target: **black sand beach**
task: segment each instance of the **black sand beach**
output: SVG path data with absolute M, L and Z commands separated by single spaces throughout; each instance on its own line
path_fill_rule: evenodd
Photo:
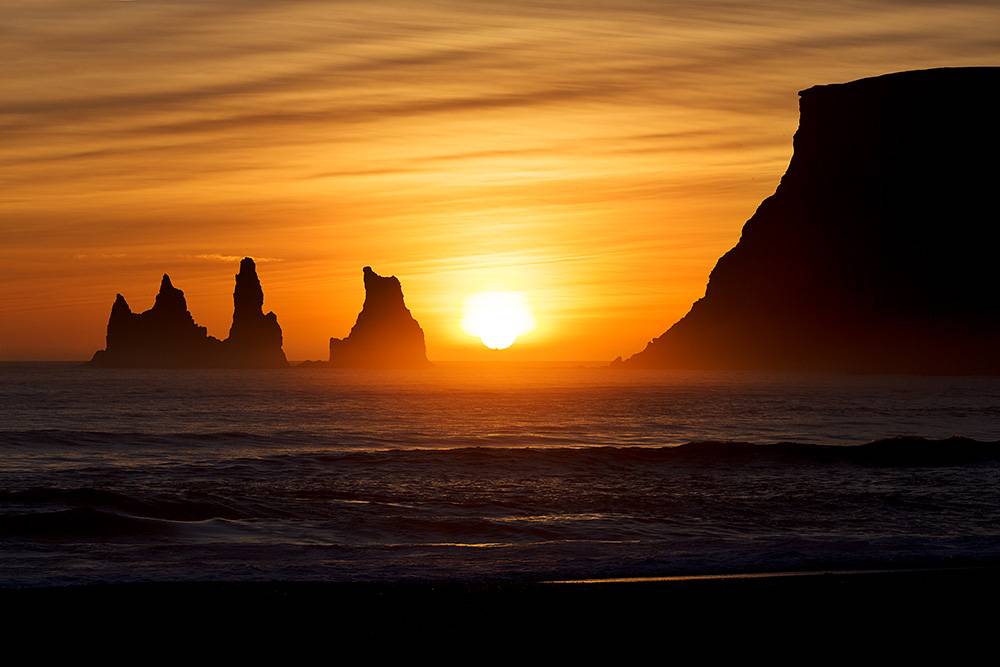
M 773 573 L 724 576 L 678 577 L 572 582 L 359 583 L 351 584 L 304 582 L 244 583 L 163 583 L 0 589 L 0 606 L 9 620 L 14 609 L 18 623 L 143 625 L 165 618 L 181 627 L 203 630 L 223 624 L 324 626 L 336 634 L 353 638 L 447 632 L 460 632 L 464 638 L 518 632 L 518 638 L 548 636 L 558 630 L 599 633 L 604 640 L 632 632 L 676 632 L 680 630 L 731 635 L 761 629 L 836 634 L 846 627 L 861 635 L 895 627 L 961 628 L 966 631 L 991 621 L 993 601 L 1000 592 L 1000 567 L 925 570 Z

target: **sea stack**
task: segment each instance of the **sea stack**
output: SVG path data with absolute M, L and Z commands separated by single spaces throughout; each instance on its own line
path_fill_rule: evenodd
M 124 297 L 119 293 L 113 305 L 107 328 L 106 349 L 95 352 L 90 364 L 101 367 L 134 368 L 274 368 L 288 365 L 282 350 L 282 335 L 275 314 L 262 314 L 263 295 L 252 258 L 245 258 L 241 263 L 234 294 L 234 317 L 229 339 L 222 341 L 208 335 L 205 327 L 197 325 L 188 309 L 183 292 L 173 286 L 168 275 L 163 275 L 159 292 L 151 309 L 137 314 L 132 312 Z
M 200 367 L 211 364 L 222 356 L 222 342 L 207 335 L 207 328 L 197 325 L 187 307 L 183 291 L 173 286 L 168 275 L 164 274 L 152 308 L 142 313 L 133 313 L 122 294 L 117 294 L 107 326 L 106 349 L 95 352 L 90 364 L 105 367 L 156 367 L 171 368 Z
M 800 125 L 794 137 L 794 155 L 775 193 L 765 200 L 745 225 L 738 244 L 717 261 L 704 295 L 683 318 L 621 366 L 650 368 L 815 370 L 871 373 L 1000 374 L 1000 281 L 996 270 L 1000 233 L 996 218 L 996 157 L 1000 152 L 1000 124 L 995 117 L 1000 90 L 1000 68 L 949 68 L 898 73 L 841 84 L 816 86 L 800 92 Z
M 274 312 L 263 313 L 262 309 L 264 298 L 260 281 L 257 275 L 255 263 L 252 258 L 246 257 L 241 261 L 239 273 L 235 276 L 234 303 L 233 319 L 229 337 L 226 341 L 229 365 L 240 367 L 274 368 L 287 366 L 287 361 L 282 348 L 282 332 Z
M 370 266 L 363 269 L 365 292 L 365 302 L 350 333 L 345 339 L 330 338 L 329 366 L 345 368 L 416 368 L 428 366 L 423 331 L 405 305 L 400 282 L 395 276 L 383 277 L 374 272 Z

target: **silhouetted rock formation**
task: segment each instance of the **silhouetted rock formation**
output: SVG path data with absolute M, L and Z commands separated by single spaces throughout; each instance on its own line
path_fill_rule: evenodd
M 242 367 L 282 367 L 288 364 L 282 348 L 282 332 L 273 311 L 264 315 L 262 309 L 264 297 L 253 259 L 247 257 L 240 262 L 240 272 L 235 276 L 234 305 L 233 321 L 227 343 L 230 365 Z
M 106 349 L 96 352 L 90 363 L 98 366 L 113 367 L 197 367 L 207 365 L 222 355 L 221 341 L 209 336 L 205 327 L 198 326 L 188 310 L 183 292 L 173 287 L 168 275 L 164 274 L 152 309 L 139 314 L 133 313 L 122 295 L 117 294 L 108 323 Z
M 246 257 L 242 262 L 234 296 L 234 318 L 229 340 L 221 341 L 208 335 L 206 328 L 197 325 L 187 307 L 183 292 L 173 286 L 165 273 L 153 307 L 142 313 L 133 313 L 122 295 L 118 293 L 108 322 L 106 348 L 95 353 L 90 364 L 103 367 L 162 368 L 258 367 L 267 368 L 287 366 L 281 346 L 283 338 L 274 313 L 261 314 L 263 295 L 253 261 Z
M 679 322 L 623 364 L 636 367 L 834 370 L 855 372 L 1000 373 L 1000 284 L 996 271 L 1000 227 L 996 219 L 996 158 L 1000 144 L 1000 125 L 996 118 L 1000 68 L 955 68 L 898 73 L 841 84 L 816 86 L 800 93 L 800 126 L 794 137 L 794 156 L 775 193 L 764 201 L 745 225 L 738 245 L 723 256 L 712 271 L 706 293 Z
M 358 368 L 407 368 L 427 366 L 424 333 L 405 305 L 399 280 L 394 276 L 382 277 L 366 266 L 363 270 L 366 295 L 363 307 L 348 337 L 344 339 L 331 338 L 329 364 L 335 367 Z

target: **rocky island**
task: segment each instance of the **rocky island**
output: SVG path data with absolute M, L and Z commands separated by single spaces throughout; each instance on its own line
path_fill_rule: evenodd
M 875 373 L 928 373 L 939 374 L 1000 373 L 1000 278 L 997 269 L 1000 228 L 996 216 L 996 157 L 1000 152 L 1000 124 L 995 116 L 1000 89 L 1000 68 L 950 68 L 897 73 L 840 84 L 816 86 L 800 92 L 800 125 L 794 136 L 792 159 L 774 194 L 763 201 L 744 227 L 738 244 L 718 260 L 704 295 L 680 321 L 638 353 L 617 366 L 651 368 L 812 370 Z
M 118 294 L 113 305 L 107 328 L 106 348 L 95 353 L 90 364 L 101 367 L 140 368 L 273 368 L 288 366 L 282 348 L 282 333 L 275 313 L 262 313 L 263 293 L 253 259 L 245 258 L 241 261 L 234 294 L 234 315 L 229 337 L 223 341 L 208 335 L 206 327 L 197 325 L 188 309 L 183 291 L 173 286 L 168 275 L 164 274 L 153 307 L 143 313 L 133 313 L 123 296 Z
M 366 295 L 362 309 L 348 336 L 342 339 L 330 338 L 328 366 L 344 368 L 416 368 L 428 366 L 423 330 L 405 305 L 400 282 L 395 276 L 383 277 L 374 272 L 371 267 L 367 266 L 362 270 Z

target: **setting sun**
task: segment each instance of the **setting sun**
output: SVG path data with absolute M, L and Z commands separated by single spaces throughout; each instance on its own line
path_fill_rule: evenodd
M 534 319 L 522 293 L 516 292 L 493 291 L 476 294 L 468 298 L 465 305 L 465 313 L 462 323 L 463 329 L 471 335 L 478 336 L 488 348 L 499 350 L 509 348 L 519 336 L 534 329 Z

